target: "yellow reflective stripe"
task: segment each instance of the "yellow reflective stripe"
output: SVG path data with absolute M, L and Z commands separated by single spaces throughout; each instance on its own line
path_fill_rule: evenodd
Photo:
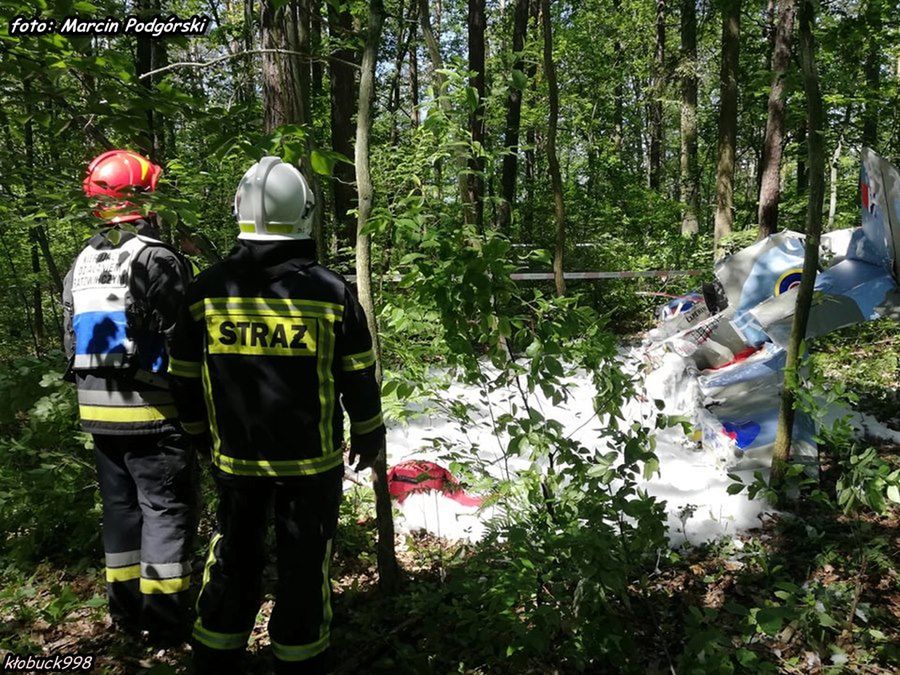
M 335 406 L 335 385 L 332 370 L 335 337 L 332 328 L 332 324 L 325 322 L 318 322 L 319 344 L 318 354 L 317 373 L 319 388 L 320 416 L 319 423 L 319 433 L 323 457 L 335 452 L 334 443 L 333 421 Z
M 189 311 L 192 317 L 195 321 L 199 321 L 203 317 L 205 306 L 205 300 L 201 300 L 194 303 L 189 307 Z
M 329 538 L 326 543 L 326 548 L 322 566 L 323 584 L 322 592 L 323 610 L 323 619 L 320 631 L 320 637 L 325 637 L 329 632 L 333 612 L 330 601 L 331 594 L 330 573 L 330 563 L 333 539 Z
M 211 540 L 203 572 L 200 591 L 198 593 L 195 603 L 195 611 L 199 616 L 199 601 L 204 589 L 210 580 L 212 565 L 216 562 L 215 551 L 215 547 L 222 535 L 220 533 L 216 533 Z M 198 617 L 196 625 L 200 627 L 200 621 Z
M 267 223 L 264 227 L 267 232 L 279 234 L 293 234 L 297 232 L 297 230 L 294 226 L 289 224 Z
M 351 421 L 350 433 L 359 434 L 364 434 L 369 433 L 377 429 L 383 425 L 383 417 L 381 411 L 372 418 L 358 422 Z
M 310 475 L 321 473 L 331 469 L 341 464 L 343 460 L 341 453 L 332 453 L 326 456 L 301 460 L 276 460 L 272 461 L 260 460 L 246 460 L 234 458 L 214 451 L 212 458 L 213 463 L 224 472 L 236 475 L 257 476 L 277 476 Z
M 323 652 L 329 645 L 329 640 L 330 634 L 327 633 L 315 642 L 303 645 L 283 645 L 272 640 L 271 644 L 273 652 L 276 658 L 281 661 L 301 661 L 309 659 Z
M 227 296 L 206 298 L 204 301 L 207 307 L 219 308 L 232 306 L 236 304 L 256 305 L 266 309 L 290 309 L 297 306 L 303 306 L 318 307 L 324 309 L 330 309 L 339 313 L 343 313 L 343 306 L 334 302 L 300 299 Z
M 220 438 L 218 434 L 218 430 L 216 418 L 216 414 L 207 359 L 207 355 L 204 355 L 201 372 L 208 417 L 209 427 L 212 440 L 212 451 L 214 456 L 219 451 L 220 445 Z
M 106 582 L 121 582 L 128 581 L 140 578 L 140 564 L 135 564 L 127 566 L 114 568 L 106 567 Z
M 275 234 L 295 234 L 297 231 L 295 227 L 289 224 L 268 223 L 263 226 L 263 230 L 260 234 L 270 233 Z M 239 222 L 240 231 L 244 233 L 257 233 L 255 223 Z
M 346 372 L 361 370 L 369 367 L 375 365 L 375 356 L 373 350 L 371 349 L 364 352 L 349 355 L 342 357 L 342 369 Z
M 102 422 L 151 422 L 177 418 L 177 411 L 175 405 L 121 407 L 105 406 L 79 405 L 79 412 L 82 420 Z
M 155 579 L 141 578 L 140 585 L 140 591 L 144 594 L 171 594 L 181 592 L 189 589 L 190 583 L 190 574 L 179 578 L 161 579 Z
M 204 628 L 198 618 L 195 622 L 193 629 L 193 637 L 199 642 L 212 649 L 225 650 L 242 649 L 245 647 L 250 635 L 250 631 L 235 633 L 221 633 Z
M 211 541 L 207 558 L 204 568 L 202 579 L 201 591 L 209 581 L 211 574 L 211 567 L 216 562 L 215 547 L 218 542 L 222 537 L 222 534 L 216 533 Z
M 208 428 L 207 421 L 203 420 L 201 421 L 196 421 L 192 422 L 182 421 L 181 425 L 188 434 L 197 435 L 204 433 Z
M 343 306 L 335 303 L 308 300 L 273 298 L 218 297 L 220 298 L 205 298 L 205 312 L 210 313 L 226 310 L 240 310 L 246 314 L 253 312 L 259 315 L 267 315 L 284 317 L 291 314 L 297 314 L 301 316 L 315 316 L 340 320 L 343 313 Z
M 201 375 L 201 363 L 198 361 L 189 361 L 170 357 L 168 372 L 172 375 L 188 378 L 199 378 Z
M 198 616 L 193 626 L 193 637 L 199 642 L 210 648 L 222 650 L 241 649 L 245 647 L 251 631 L 236 633 L 221 633 L 204 628 Z M 200 598 L 210 580 L 212 567 L 216 563 L 215 548 L 222 536 L 221 533 L 216 533 L 211 540 L 208 553 L 204 567 L 200 592 L 194 605 L 198 615 L 199 611 Z

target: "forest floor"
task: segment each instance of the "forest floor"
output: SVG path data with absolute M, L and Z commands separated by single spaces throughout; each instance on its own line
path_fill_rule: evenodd
M 693 608 L 717 611 L 724 636 L 737 631 L 745 608 L 756 606 L 772 583 L 807 584 L 811 590 L 808 610 L 820 618 L 827 614 L 838 639 L 825 651 L 810 639 L 803 610 L 774 637 L 759 636 L 752 650 L 759 659 L 776 665 L 780 671 L 797 673 L 844 672 L 891 673 L 897 670 L 883 664 L 900 663 L 900 515 L 896 510 L 890 515 L 848 519 L 818 514 L 811 508 L 798 523 L 775 517 L 766 518 L 759 529 L 720 542 L 680 548 L 637 593 L 647 599 L 643 620 L 632 629 L 659 649 L 649 650 L 644 672 L 670 672 L 665 654 L 677 655 L 692 632 L 687 620 Z M 374 521 L 343 518 L 344 545 L 337 549 L 334 570 L 334 610 L 333 643 L 338 673 L 391 673 L 448 672 L 447 663 L 465 664 L 464 672 L 506 672 L 502 663 L 471 664 L 464 653 L 446 653 L 441 636 L 453 631 L 452 613 L 435 610 L 446 602 L 441 585 L 448 576 L 468 574 L 464 561 L 470 544 L 449 542 L 426 534 L 398 536 L 398 553 L 406 580 L 397 598 L 385 599 L 377 591 L 374 562 L 361 552 L 372 549 Z M 114 631 L 106 615 L 101 570 L 94 567 L 61 568 L 47 563 L 28 577 L 6 571 L 0 596 L 0 641 L 16 653 L 94 654 L 98 662 L 96 672 L 114 674 L 146 673 L 161 675 L 189 670 L 190 647 L 162 650 Z M 272 659 L 265 628 L 273 597 L 268 593 L 250 641 L 249 673 L 268 673 Z M 880 451 L 896 467 L 900 467 L 900 446 L 881 445 Z M 834 478 L 826 456 L 821 480 L 825 487 Z M 556 664 L 535 663 L 532 673 L 550 672 Z M 841 614 L 832 607 L 846 607 L 849 594 L 851 611 Z M 198 551 L 195 587 L 199 586 L 200 555 Z M 275 570 L 266 570 L 269 590 Z M 810 526 L 819 533 L 807 537 Z
M 688 642 L 700 638 L 734 651 L 748 673 L 759 660 L 787 673 L 896 673 L 900 669 L 900 512 L 896 508 L 884 515 L 837 516 L 809 502 L 793 514 L 763 516 L 758 527 L 709 543 L 684 541 L 667 556 L 641 586 L 635 588 L 634 634 L 649 646 L 640 673 L 680 672 L 677 660 Z M 502 662 L 473 663 L 459 642 L 444 639 L 454 633 L 455 606 L 466 604 L 465 597 L 448 597 L 449 580 L 483 572 L 465 564 L 475 545 L 465 541 L 450 541 L 423 533 L 397 534 L 397 550 L 406 581 L 397 596 L 385 599 L 377 590 L 374 555 L 375 528 L 366 498 L 355 495 L 342 506 L 340 538 L 335 551 L 333 644 L 338 673 L 509 672 Z M 27 572 L 11 563 L 0 569 L 0 646 L 18 654 L 93 654 L 99 666 L 93 672 L 115 674 L 148 673 L 155 675 L 189 671 L 190 647 L 162 650 L 114 631 L 107 616 L 102 571 L 93 560 L 77 562 L 49 561 Z M 898 336 L 877 331 L 850 339 L 839 337 L 824 343 L 815 355 L 827 376 L 844 382 L 860 396 L 859 408 L 897 431 Z M 272 606 L 273 568 L 266 569 L 267 595 L 250 642 L 249 673 L 268 673 L 272 658 L 264 626 Z M 195 588 L 199 587 L 204 543 L 210 539 L 212 511 L 208 508 L 203 518 L 195 562 Z M 828 448 L 822 448 L 820 488 L 831 492 L 838 475 Z M 775 623 L 776 628 L 747 638 L 742 629 L 748 612 L 759 612 L 754 618 Z M 900 445 L 879 440 L 878 453 L 895 468 L 900 467 Z M 528 669 L 533 673 L 570 672 L 573 668 L 552 661 L 552 647 L 548 659 Z M 617 667 L 597 667 L 588 672 L 617 672 Z M 773 598 L 790 597 L 774 610 Z

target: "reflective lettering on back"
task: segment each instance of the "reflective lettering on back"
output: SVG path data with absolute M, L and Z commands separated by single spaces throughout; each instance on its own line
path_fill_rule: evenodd
M 234 354 L 280 356 L 316 356 L 319 319 L 292 314 L 282 316 L 266 315 L 231 310 L 206 313 L 209 354 Z

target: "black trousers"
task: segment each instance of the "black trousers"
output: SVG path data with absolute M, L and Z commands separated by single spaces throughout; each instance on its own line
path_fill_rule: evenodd
M 189 608 L 190 560 L 197 523 L 198 475 L 196 456 L 186 438 L 176 431 L 161 434 L 134 436 L 94 435 L 95 456 L 103 505 L 103 539 L 106 561 L 106 574 L 110 613 L 114 619 L 129 628 L 142 628 L 159 637 L 176 637 L 184 633 Z
M 331 615 L 330 560 L 342 491 L 342 471 L 341 467 L 317 476 L 282 478 L 228 476 L 219 472 L 216 478 L 219 495 L 216 533 L 211 542 L 197 604 L 198 617 L 194 627 L 196 672 L 241 672 L 240 662 L 260 606 L 262 590 L 262 574 L 266 560 L 265 540 L 269 511 L 274 510 L 277 570 L 274 607 L 267 627 L 278 672 L 315 673 L 326 672 Z

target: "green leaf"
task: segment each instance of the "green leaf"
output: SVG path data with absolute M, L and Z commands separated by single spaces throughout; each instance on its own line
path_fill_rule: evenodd
M 644 465 L 643 474 L 645 480 L 649 480 L 659 469 L 659 460 L 655 457 L 654 457 L 647 460 Z
M 522 71 L 518 69 L 514 69 L 512 72 L 512 86 L 516 89 L 522 91 L 526 89 L 529 83 L 529 79 L 527 75 Z
M 887 488 L 886 495 L 891 501 L 896 503 L 900 503 L 900 488 L 896 485 L 891 485 Z
M 329 155 L 318 150 L 312 150 L 310 157 L 311 166 L 317 174 L 329 176 L 332 174 L 335 163 L 335 159 L 329 156 Z
M 833 627 L 837 625 L 837 622 L 828 614 L 824 612 L 820 612 L 816 614 L 820 625 L 824 627 Z
M 784 617 L 784 609 L 780 607 L 768 607 L 760 609 L 755 618 L 758 626 L 764 632 L 769 635 L 774 635 L 778 633 L 783 625 Z
M 739 663 L 746 668 L 757 664 L 759 659 L 755 653 L 745 648 L 742 648 L 737 650 L 736 656 Z
M 468 110 L 470 114 L 475 112 L 478 106 L 478 95 L 476 90 L 472 87 L 466 87 L 466 102 Z

